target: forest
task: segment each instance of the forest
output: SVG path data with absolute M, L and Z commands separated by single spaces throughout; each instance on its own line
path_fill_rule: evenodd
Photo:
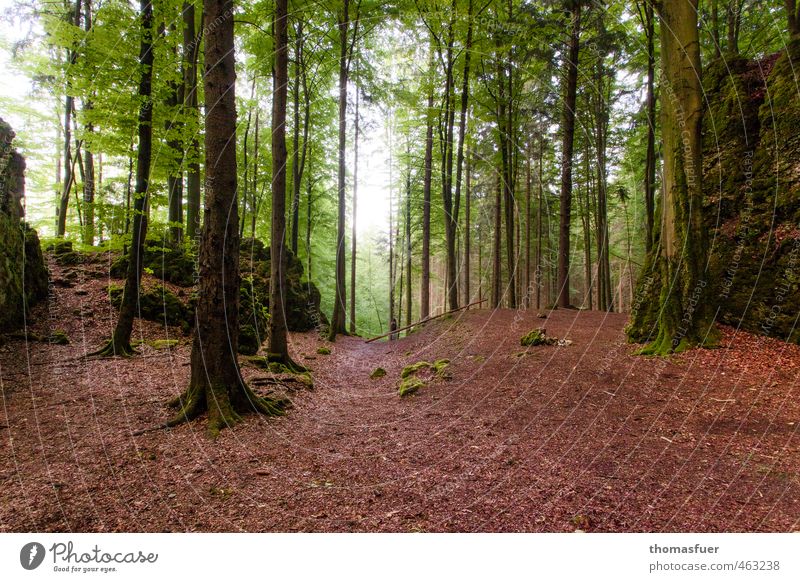
M 0 531 L 797 531 L 800 527 L 800 403 L 796 393 L 800 363 L 800 94 L 794 56 L 800 57 L 800 10 L 794 0 L 202 0 L 0 0 L 0 59 L 8 81 L 0 93 L 0 462 Z

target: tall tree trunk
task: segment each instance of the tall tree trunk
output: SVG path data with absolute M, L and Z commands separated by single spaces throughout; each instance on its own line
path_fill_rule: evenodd
M 471 302 L 471 204 L 471 198 L 472 194 L 471 189 L 471 152 L 468 147 L 466 154 L 465 181 L 465 216 L 464 239 L 464 304 L 468 306 Z
M 186 154 L 188 159 L 187 170 L 186 223 L 186 236 L 195 244 L 200 234 L 200 213 L 201 191 L 199 158 L 200 154 L 200 147 L 198 138 L 200 117 L 198 104 L 197 87 L 199 48 L 202 32 L 196 33 L 194 2 L 185 0 L 183 4 L 183 29 L 184 71 L 185 75 L 184 114 L 192 132 Z
M 739 52 L 738 42 L 743 0 L 728 0 L 727 9 L 727 43 L 726 50 L 729 56 L 737 56 Z
M 572 176 L 575 113 L 581 18 L 581 3 L 575 0 L 572 4 L 570 27 L 570 39 L 567 57 L 564 64 L 566 71 L 566 81 L 564 93 L 564 104 L 562 114 L 562 148 L 560 214 L 557 291 L 558 295 L 557 303 L 559 307 L 570 307 L 570 287 L 569 276 Z
M 719 11 L 719 0 L 711 0 L 712 35 L 712 39 L 714 46 L 715 57 L 717 58 L 721 57 Z M 649 9 L 651 22 L 652 20 L 652 5 L 650 1 L 644 0 L 645 8 Z
M 299 206 L 301 186 L 300 141 L 300 91 L 302 80 L 301 66 L 303 59 L 303 21 L 299 18 L 296 29 L 294 63 L 293 96 L 293 114 L 294 118 L 293 127 L 292 181 L 291 232 L 291 251 L 297 257 L 298 249 L 299 225 Z M 306 101 L 309 96 L 305 95 Z
M 65 94 L 63 135 L 64 139 L 64 168 L 63 183 L 56 220 L 56 233 L 57 237 L 64 237 L 66 230 L 66 217 L 69 201 L 69 197 L 74 179 L 73 164 L 71 151 L 72 133 L 72 116 L 74 108 L 74 98 L 72 94 L 72 87 L 69 79 L 70 73 L 69 69 L 77 62 L 77 51 L 74 47 L 67 50 L 67 78 Z M 67 19 L 76 27 L 80 27 L 81 0 L 75 0 L 75 4 L 67 15 Z
M 531 302 L 531 210 L 531 192 L 532 188 L 531 165 L 531 161 L 530 148 L 528 148 L 528 154 L 526 158 L 526 244 L 525 253 L 526 257 L 525 268 L 526 269 L 524 299 L 524 307 L 529 309 Z
M 185 74 L 182 74 L 180 84 L 170 80 L 168 84 L 167 108 L 168 116 L 165 126 L 168 141 L 167 145 L 169 153 L 168 158 L 168 171 L 167 182 L 169 235 L 171 246 L 177 246 L 181 244 L 183 232 L 183 174 L 182 170 L 183 142 L 180 136 L 182 132 L 182 124 L 179 120 L 179 114 L 183 108 L 185 89 Z M 177 56 L 174 47 L 172 56 Z M 170 25 L 170 29 L 174 30 L 174 23 Z
M 444 110 L 442 112 L 442 121 L 444 125 L 441 169 L 442 177 L 442 193 L 445 227 L 446 260 L 445 269 L 445 284 L 447 304 L 450 309 L 457 309 L 458 303 L 456 248 L 457 217 L 453 197 L 453 162 L 455 111 L 454 96 L 454 49 L 456 6 L 456 0 L 453 0 L 451 8 L 451 18 L 448 24 L 448 34 L 445 48 L 444 65 L 445 86 L 443 93 Z
M 457 151 L 456 158 L 456 177 L 454 198 L 450 216 L 452 236 L 457 233 L 458 220 L 460 208 L 462 174 L 464 162 L 464 147 L 467 125 L 467 116 L 469 101 L 470 67 L 473 32 L 473 0 L 469 0 L 468 9 L 468 20 L 465 47 L 464 65 L 462 83 Z M 456 266 L 455 257 L 453 257 L 450 276 L 452 277 L 452 286 L 449 297 L 449 306 L 450 310 L 458 308 L 458 291 L 456 279 Z
M 502 224 L 501 219 L 502 205 L 501 190 L 502 192 L 501 177 L 498 175 L 496 180 L 494 217 L 493 250 L 492 287 L 491 299 L 492 307 L 496 309 L 500 307 L 501 295 L 501 232 Z
M 356 84 L 355 114 L 354 125 L 354 161 L 353 184 L 352 207 L 351 244 L 351 261 L 350 284 L 351 288 L 350 301 L 350 333 L 354 335 L 356 332 L 356 283 L 357 261 L 357 201 L 358 167 L 359 117 L 359 108 L 360 90 Z M 358 81 L 356 68 L 356 83 Z
M 656 106 L 654 82 L 655 78 L 654 21 L 653 6 L 651 0 L 644 0 L 644 18 L 647 41 L 647 53 L 648 57 L 647 74 L 647 86 L 646 107 L 648 124 L 647 133 L 647 142 L 645 174 L 646 239 L 645 243 L 647 253 L 651 250 L 654 236 L 656 159 L 655 148 Z M 719 51 L 719 29 L 716 30 L 717 51 Z M 717 0 L 714 0 L 714 7 L 716 10 Z
M 345 264 L 345 231 L 346 209 L 346 118 L 348 70 L 348 54 L 349 8 L 350 0 L 343 0 L 343 9 L 338 21 L 340 47 L 339 64 L 338 140 L 338 207 L 336 252 L 334 308 L 330 324 L 329 340 L 334 341 L 337 334 L 346 333 L 345 323 L 346 305 Z
M 409 167 L 407 168 L 406 185 L 405 216 L 405 237 L 406 281 L 406 326 L 410 326 L 412 318 L 412 286 L 411 282 L 412 270 L 412 254 L 411 231 L 411 195 L 412 191 L 411 184 L 411 160 L 410 143 L 408 149 L 408 153 Z
M 542 182 L 543 176 L 544 137 L 540 136 L 539 166 L 538 171 L 537 187 L 538 191 L 537 206 L 537 237 L 535 275 L 535 302 L 537 310 L 541 308 L 542 272 L 542 248 L 543 226 L 542 216 L 543 210 L 543 186 Z
M 800 34 L 800 18 L 798 17 L 798 13 L 796 0 L 785 0 L 785 5 L 788 29 L 791 37 Z
M 95 236 L 94 206 L 96 185 L 95 178 L 94 156 L 92 151 L 94 146 L 93 141 L 94 126 L 91 120 L 93 105 L 91 97 L 84 102 L 84 112 L 88 119 L 85 124 L 84 153 L 84 170 L 83 193 L 84 214 L 83 229 L 83 243 L 87 245 L 93 245 Z M 84 29 L 89 33 L 92 28 L 92 13 L 91 0 L 84 0 Z
M 288 72 L 288 19 L 287 8 L 288 0 L 277 0 L 274 22 L 275 51 L 275 92 L 273 98 L 272 123 L 272 196 L 271 239 L 270 253 L 271 259 L 270 288 L 269 353 L 268 360 L 294 366 L 288 352 L 285 298 L 287 294 L 286 270 L 287 266 L 286 237 L 286 167 L 287 163 L 286 126 Z
M 180 412 L 166 424 L 176 425 L 208 411 L 208 431 L 211 436 L 241 420 L 240 414 L 250 410 L 268 414 L 282 414 L 284 402 L 273 402 L 256 396 L 243 381 L 237 360 L 239 296 L 240 287 L 236 149 L 236 130 L 233 5 L 232 0 L 205 0 L 205 27 L 207 31 L 205 50 L 206 71 L 204 77 L 206 124 L 205 142 L 206 164 L 205 220 L 199 256 L 200 272 L 195 334 L 191 354 L 191 374 L 189 388 L 172 403 L 181 406 Z M 285 77 L 287 0 L 276 0 L 277 60 L 283 59 Z M 276 286 L 275 271 L 280 275 L 278 253 L 272 253 L 272 289 Z M 271 322 L 283 311 L 273 304 Z M 285 91 L 283 104 L 285 112 Z
M 707 301 L 707 243 L 702 216 L 702 118 L 703 109 L 699 39 L 697 23 L 697 0 L 682 2 L 660 2 L 655 5 L 661 20 L 661 48 L 663 77 L 662 130 L 664 153 L 664 192 L 661 209 L 661 227 L 659 243 L 647 257 L 636 300 L 627 329 L 630 339 L 640 342 L 654 340 L 641 351 L 648 354 L 668 354 L 711 341 L 712 321 Z
M 498 84 L 497 111 L 498 143 L 501 156 L 501 179 L 505 212 L 506 255 L 509 280 L 508 289 L 508 306 L 516 309 L 516 277 L 514 211 L 514 195 L 512 189 L 511 178 L 511 129 L 509 123 L 508 111 L 510 96 L 507 102 L 507 76 L 509 72 L 501 62 L 501 50 L 500 41 L 498 37 L 496 57 L 497 64 L 496 71 Z
M 425 320 L 430 314 L 430 228 L 431 206 L 432 163 L 433 147 L 433 121 L 432 117 L 434 94 L 433 84 L 434 62 L 434 51 L 431 43 L 429 50 L 429 73 L 431 86 L 429 90 L 426 114 L 426 135 L 424 161 L 423 190 L 422 256 L 421 261 L 420 308 L 420 318 Z
M 128 356 L 134 353 L 130 343 L 134 319 L 138 308 L 140 285 L 143 267 L 144 242 L 146 238 L 148 223 L 147 214 L 152 145 L 152 72 L 154 60 L 152 48 L 153 34 L 153 8 L 151 0 L 140 0 L 140 13 L 141 37 L 139 59 L 141 70 L 138 93 L 141 102 L 138 118 L 138 139 L 135 188 L 133 208 L 132 239 L 129 251 L 126 278 L 119 315 L 111 341 L 93 355 L 109 356 L 116 355 Z

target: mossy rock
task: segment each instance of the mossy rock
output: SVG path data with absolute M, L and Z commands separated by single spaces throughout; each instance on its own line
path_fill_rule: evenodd
M 326 346 L 321 346 L 317 348 L 316 353 L 320 355 L 331 355 L 332 352 L 330 348 Z
M 398 386 L 398 392 L 401 397 L 417 392 L 421 388 L 427 386 L 429 382 L 437 380 L 448 379 L 452 376 L 446 371 L 450 363 L 449 359 L 438 359 L 432 363 L 425 361 L 421 361 L 404 367 L 401 373 L 401 380 Z
M 415 393 L 421 388 L 425 387 L 427 383 L 421 379 L 414 377 L 408 377 L 401 381 L 398 387 L 398 393 L 401 398 Z
M 531 331 L 520 339 L 520 344 L 523 346 L 529 347 L 541 345 L 544 345 L 548 343 L 545 331 L 546 330 L 542 328 L 538 328 Z
M 138 303 L 140 316 L 144 319 L 182 328 L 186 332 L 191 330 L 191 321 L 193 317 L 186 305 L 173 293 L 165 287 L 158 285 L 148 288 L 143 288 L 140 293 Z M 115 308 L 120 309 L 124 288 L 116 285 L 110 285 L 108 289 L 110 301 Z
M 68 335 L 63 330 L 57 329 L 51 332 L 48 339 L 49 343 L 56 345 L 66 345 L 70 343 Z
M 302 262 L 287 248 L 286 282 L 287 286 L 285 301 L 286 320 L 289 331 L 305 332 L 316 328 L 321 330 L 328 326 L 328 319 L 321 310 L 321 296 L 318 289 L 313 283 L 303 280 L 304 272 Z M 269 306 L 271 266 L 270 249 L 257 239 L 244 239 L 240 246 L 240 262 L 243 282 L 242 287 L 243 291 L 240 305 L 248 320 L 252 314 L 268 314 Z M 245 292 L 244 287 L 250 288 Z
M 387 373 L 385 369 L 381 367 L 377 367 L 370 375 L 370 379 L 377 379 L 385 377 Z
M 194 258 L 182 248 L 172 248 L 164 246 L 163 242 L 157 239 L 148 238 L 144 247 L 143 266 L 149 270 L 156 277 L 164 281 L 183 287 L 189 287 L 195 284 L 196 265 Z M 111 266 L 109 274 L 114 278 L 126 278 L 128 263 L 128 256 L 124 255 L 115 260 Z
M 69 240 L 58 239 L 52 241 L 48 243 L 45 249 L 46 251 L 51 253 L 55 256 L 58 256 L 69 253 L 74 252 L 73 242 Z
M 166 349 L 169 350 L 176 348 L 179 344 L 179 340 L 175 339 L 160 339 L 149 342 L 149 345 L 155 349 L 160 350 Z

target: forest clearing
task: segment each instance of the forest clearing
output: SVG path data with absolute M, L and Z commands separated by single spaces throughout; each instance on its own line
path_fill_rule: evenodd
M 82 358 L 113 326 L 113 312 L 105 292 L 106 279 L 79 276 L 75 288 L 58 288 L 53 321 L 64 322 L 70 345 L 12 340 L 0 352 L 3 386 L 19 386 L 6 396 L 0 423 L 3 438 L 0 525 L 3 531 L 532 531 L 790 531 L 800 526 L 800 447 L 792 439 L 800 413 L 796 387 L 800 361 L 800 347 L 725 327 L 719 350 L 690 350 L 671 360 L 636 357 L 623 335 L 626 315 L 561 309 L 548 312 L 472 310 L 439 320 L 399 341 L 367 344 L 360 338 L 343 338 L 332 345 L 314 331 L 290 336 L 291 353 L 313 370 L 314 388 L 289 391 L 294 406 L 284 418 L 250 417 L 244 424 L 209 442 L 202 421 L 134 436 L 138 430 L 156 425 L 171 414 L 164 403 L 188 382 L 190 344 L 180 331 L 142 320 L 133 337 L 145 340 L 140 357 L 109 362 Z M 449 378 L 431 382 L 412 397 L 400 398 L 397 390 L 403 366 L 447 357 Z M 542 326 L 549 336 L 570 339 L 572 345 L 520 347 L 520 337 Z M 242 360 L 244 379 L 259 392 L 260 379 L 275 376 Z M 29 331 L 47 336 L 46 326 L 34 324 Z M 158 340 L 178 339 L 176 347 L 164 348 Z M 370 378 L 377 367 L 386 370 L 385 377 Z M 317 354 L 319 347 L 329 347 L 330 355 Z

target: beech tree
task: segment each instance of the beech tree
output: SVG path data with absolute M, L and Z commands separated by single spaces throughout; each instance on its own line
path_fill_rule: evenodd
M 662 99 L 661 129 L 664 152 L 663 178 L 664 182 L 659 238 L 647 256 L 645 275 L 640 281 L 637 293 L 639 307 L 632 312 L 628 332 L 630 339 L 639 342 L 649 342 L 640 353 L 662 355 L 713 342 L 714 335 L 706 298 L 709 286 L 707 278 L 707 243 L 702 216 L 702 124 L 703 104 L 699 36 L 697 22 L 698 0 L 687 0 L 679 2 L 655 2 L 655 8 L 660 19 L 661 63 L 663 73 L 661 89 Z

